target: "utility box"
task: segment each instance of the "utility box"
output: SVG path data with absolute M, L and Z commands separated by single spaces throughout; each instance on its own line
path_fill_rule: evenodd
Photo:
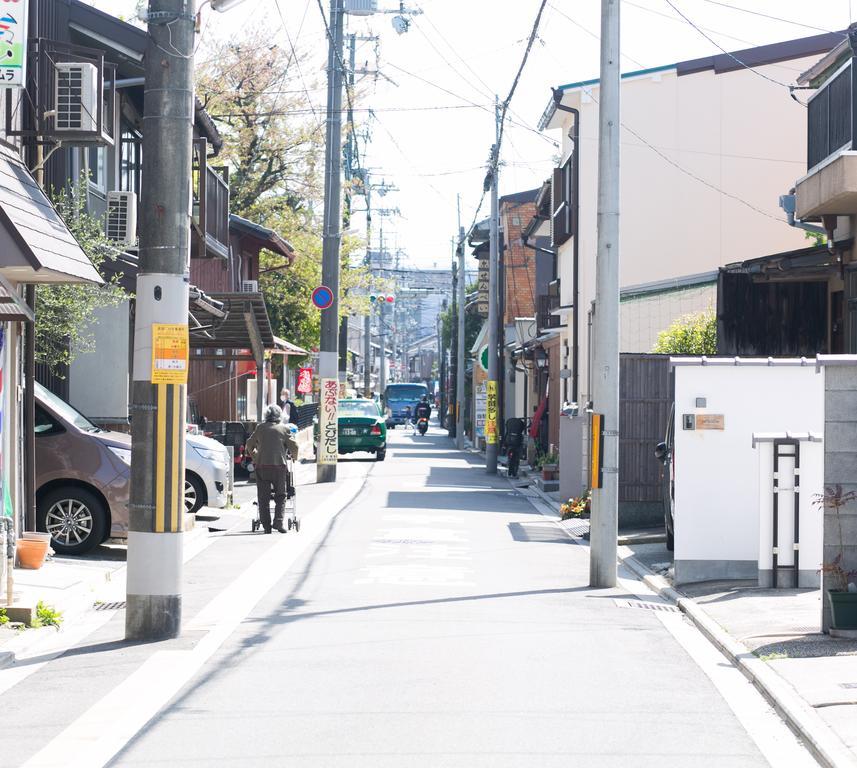
M 794 567 L 794 543 L 799 545 L 799 579 L 801 587 L 819 584 L 811 575 L 820 567 L 822 514 L 812 507 L 812 498 L 823 491 L 823 451 L 819 442 L 824 431 L 824 372 L 817 372 L 814 360 L 766 360 L 731 358 L 671 358 L 675 373 L 674 444 L 675 580 L 677 584 L 715 580 L 752 580 L 764 585 L 773 584 L 773 524 L 774 486 L 773 439 L 796 437 L 800 447 L 798 541 L 794 541 L 794 459 L 787 458 L 783 448 L 778 475 L 778 566 Z M 787 586 L 786 576 L 777 585 Z
M 344 10 L 346 14 L 361 16 L 367 16 L 375 14 L 378 9 L 378 5 L 377 0 L 344 0 Z

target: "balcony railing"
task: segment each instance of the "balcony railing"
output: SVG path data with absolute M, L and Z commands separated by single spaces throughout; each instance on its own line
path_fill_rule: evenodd
M 551 314 L 552 312 L 560 307 L 560 297 L 557 295 L 539 295 L 537 298 L 537 325 L 539 330 L 559 327 L 561 318 L 557 315 Z
M 808 102 L 808 137 L 807 168 L 811 169 L 842 150 L 854 148 L 854 128 L 852 118 L 852 108 L 854 97 L 853 59 L 849 59 L 837 72 L 824 83 Z
M 229 253 L 229 192 L 228 169 L 224 167 L 215 167 L 208 164 L 207 151 L 207 143 L 205 139 L 196 139 L 194 143 L 194 179 L 193 224 L 196 238 L 196 251 L 195 256 L 199 258 L 212 257 L 227 258 Z

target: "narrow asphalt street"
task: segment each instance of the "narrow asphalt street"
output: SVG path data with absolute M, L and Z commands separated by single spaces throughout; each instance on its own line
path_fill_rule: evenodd
M 65 655 L 49 661 L 13 687 L 0 729 L 7 765 L 387 767 L 488 766 L 792 766 L 815 765 L 746 681 L 682 620 L 626 573 L 617 590 L 588 589 L 588 552 L 503 478 L 488 478 L 477 455 L 458 453 L 436 425 L 425 438 L 393 431 L 385 463 L 350 457 L 341 462 L 337 494 L 349 501 L 340 515 L 325 517 L 332 500 L 330 487 L 301 487 L 303 526 L 298 536 L 248 535 L 246 528 L 224 533 L 186 565 L 185 633 L 178 641 L 133 647 L 122 642 L 122 611 Z M 6 732 L 31 739 L 7 748 Z

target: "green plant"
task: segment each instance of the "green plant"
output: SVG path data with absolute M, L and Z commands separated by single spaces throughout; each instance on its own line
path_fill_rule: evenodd
M 666 329 L 660 332 L 652 351 L 657 354 L 710 355 L 716 355 L 717 349 L 716 316 L 713 310 L 699 313 L 686 315 L 677 319 Z
M 554 464 L 553 465 L 558 464 L 559 459 L 558 452 L 552 451 L 547 453 L 542 456 L 541 466 Z
M 7 612 L 5 608 L 0 608 L 0 625 L 4 625 L 9 623 L 9 618 Z
M 788 654 L 784 652 L 772 652 L 765 654 L 757 654 L 759 659 L 767 662 L 781 659 L 785 659 L 789 658 Z
M 844 554 L 844 541 L 841 514 L 841 509 L 848 504 L 857 500 L 857 491 L 844 492 L 842 486 L 838 484 L 824 489 L 824 493 L 814 495 L 813 505 L 819 507 L 833 510 L 836 523 L 836 529 L 839 551 L 833 560 L 822 564 L 819 572 L 831 575 L 832 586 L 829 587 L 829 591 L 842 591 L 857 592 L 857 585 L 853 580 L 857 575 L 857 570 L 846 570 L 842 565 Z
M 62 613 L 40 600 L 37 604 L 36 609 L 36 615 L 31 624 L 31 628 L 37 628 L 51 626 L 59 628 L 63 620 Z

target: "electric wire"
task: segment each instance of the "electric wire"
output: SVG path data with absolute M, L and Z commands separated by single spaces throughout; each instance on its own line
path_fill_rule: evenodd
M 600 43 L 600 35 L 592 31 L 574 19 L 552 3 L 549 3 L 549 7 L 572 24 Z M 646 66 L 623 51 L 619 54 L 640 69 L 645 69 Z
M 820 32 L 830 34 L 835 34 L 847 39 L 847 34 L 843 32 L 829 29 L 788 19 L 770 14 L 745 8 L 727 3 L 720 0 L 703 0 L 703 2 L 752 15 Z
M 285 68 L 286 73 L 293 60 L 296 66 L 303 91 L 314 117 L 319 121 L 319 116 L 314 105 L 308 89 L 306 83 L 294 43 L 288 30 L 288 26 L 279 0 L 275 0 L 275 6 L 279 14 L 283 29 L 290 47 L 290 57 Z M 309 0 L 308 0 L 304 15 L 304 19 L 309 6 Z M 299 38 L 303 24 L 303 20 L 297 36 Z

